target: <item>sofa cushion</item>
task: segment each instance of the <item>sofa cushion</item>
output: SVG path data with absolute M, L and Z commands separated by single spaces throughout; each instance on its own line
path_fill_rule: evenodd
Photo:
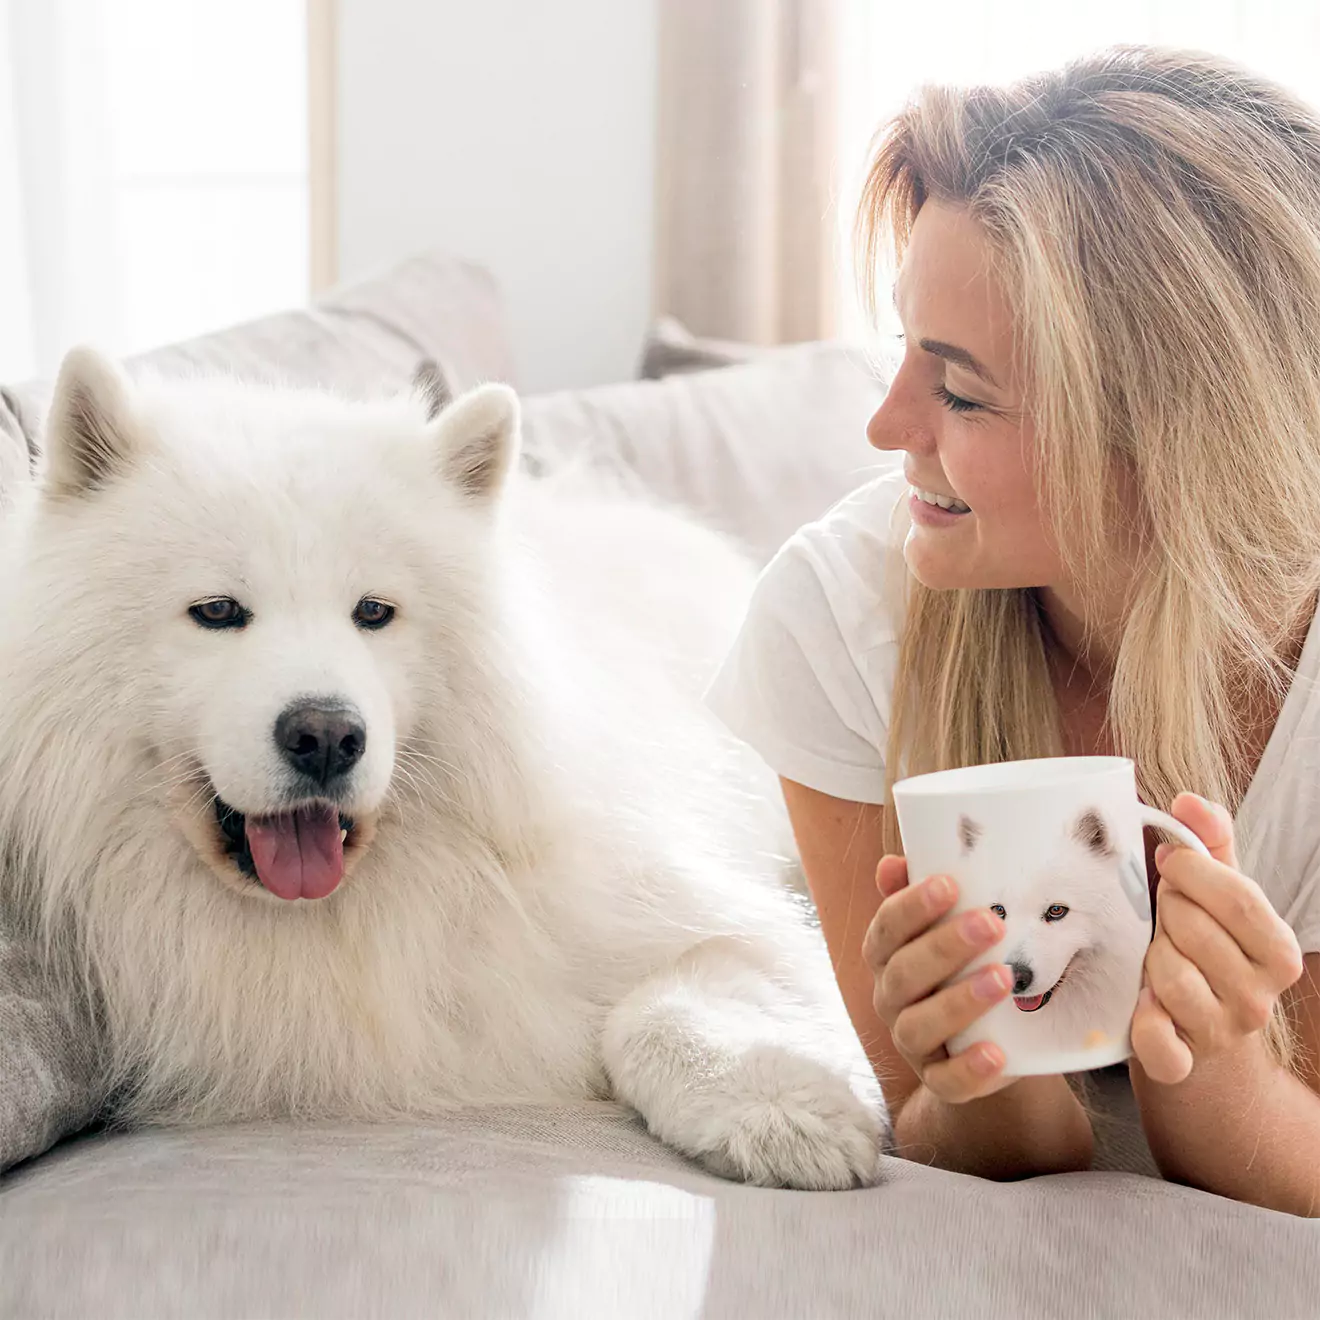
M 172 376 L 220 372 L 251 380 L 329 387 L 349 396 L 366 396 L 404 387 L 421 360 L 436 360 L 452 393 L 485 380 L 513 380 L 512 356 L 501 300 L 492 278 L 483 268 L 436 251 L 411 258 L 375 276 L 335 289 L 307 308 L 284 311 L 128 359 L 129 371 L 148 369 Z M 39 379 L 0 389 L 0 409 L 17 422 L 31 449 L 35 446 L 53 382 Z
M 656 379 L 534 397 L 524 402 L 524 440 L 528 465 L 543 473 L 577 463 L 615 475 L 622 483 L 690 509 L 711 525 L 733 534 L 763 563 L 796 528 L 820 515 L 836 500 L 895 459 L 875 454 L 865 439 L 866 421 L 883 396 L 887 375 L 857 349 L 837 343 L 813 343 L 773 349 L 746 362 L 716 370 L 692 370 Z
M 11 1176 L 0 1188 L 0 1293 L 15 1317 L 96 1316 L 101 1320 L 251 1316 L 509 1316 L 729 1320 L 889 1316 L 926 1320 L 956 1316 L 1128 1320 L 1135 1316 L 1231 1320 L 1312 1316 L 1320 1293 L 1316 1224 L 1182 1187 L 1123 1174 L 1083 1173 L 998 1183 L 885 1158 L 878 1187 L 839 1194 L 765 1190 L 712 1178 L 651 1138 L 634 1115 L 612 1104 L 460 1110 L 431 1123 L 375 1126 L 264 1124 L 80 1138 Z

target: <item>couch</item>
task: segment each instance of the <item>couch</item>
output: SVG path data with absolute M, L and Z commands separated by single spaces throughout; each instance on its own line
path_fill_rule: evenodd
M 1143 1141 L 1123 1068 L 1108 1069 L 1086 1083 L 1099 1143 L 1094 1171 L 998 1185 L 886 1157 L 878 1187 L 833 1195 L 754 1189 L 712 1178 L 650 1137 L 634 1114 L 609 1102 L 457 1111 L 442 1121 L 378 1126 L 247 1124 L 200 1131 L 109 1132 L 99 1127 L 95 1035 L 43 984 L 31 948 L 0 923 L 0 1169 L 0 1318 L 23 1317 L 696 1317 L 994 1316 L 1033 1317 L 1312 1317 L 1320 1315 L 1320 1226 L 1160 1181 Z M 740 539 L 762 563 L 789 532 L 867 476 L 876 462 L 861 433 L 883 383 L 855 350 L 832 343 L 767 350 L 701 342 L 666 322 L 644 348 L 639 381 L 526 399 L 524 468 L 532 475 L 583 462 L 676 504 Z M 515 375 L 497 289 L 484 271 L 438 254 L 428 254 L 304 308 L 147 355 L 132 370 L 224 370 L 360 392 L 403 387 L 421 360 L 437 361 L 451 388 Z M 30 473 L 48 381 L 0 388 L 0 504 Z

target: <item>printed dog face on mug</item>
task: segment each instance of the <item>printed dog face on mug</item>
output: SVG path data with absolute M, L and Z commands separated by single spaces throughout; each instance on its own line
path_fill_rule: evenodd
M 1004 1030 L 1033 1049 L 1070 1050 L 1092 1049 L 1127 1029 L 1149 933 L 1150 907 L 1143 865 L 1121 848 L 1115 831 L 1099 808 L 1089 807 L 1079 811 L 1055 837 L 1034 840 L 1035 859 L 1023 856 L 1011 830 L 996 831 L 995 822 L 962 815 L 957 822 L 961 871 L 971 879 L 978 871 L 1000 879 L 982 892 L 996 895 L 988 905 L 1004 920 L 1006 935 L 985 960 L 1006 962 L 1013 974 L 1013 997 L 993 1010 Z

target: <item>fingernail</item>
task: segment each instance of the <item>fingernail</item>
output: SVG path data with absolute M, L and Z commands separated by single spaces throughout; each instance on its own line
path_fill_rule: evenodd
M 953 887 L 948 877 L 937 876 L 929 879 L 925 886 L 925 898 L 928 907 L 934 908 L 943 905 L 952 897 Z
M 1160 843 L 1157 847 L 1154 854 L 1154 860 L 1157 867 L 1161 867 L 1164 861 L 1173 850 L 1173 846 L 1167 843 Z
M 1008 968 L 1000 963 L 980 969 L 973 977 L 971 983 L 973 996 L 979 1000 L 993 1002 L 1003 997 L 1012 987 Z
M 987 1046 L 974 1046 L 969 1052 L 969 1065 L 973 1072 L 982 1076 L 988 1076 L 995 1072 L 999 1065 L 999 1061 Z
M 977 910 L 963 915 L 959 923 L 960 934 L 969 942 L 979 944 L 989 939 L 995 934 L 996 928 L 993 916 L 984 910 Z

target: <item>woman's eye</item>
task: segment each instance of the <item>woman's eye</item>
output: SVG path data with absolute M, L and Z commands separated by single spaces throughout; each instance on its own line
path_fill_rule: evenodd
M 1064 905 L 1051 905 L 1046 911 L 1044 915 L 1045 920 L 1051 922 L 1060 920 L 1068 914 L 1069 908 Z
M 204 627 L 213 629 L 245 627 L 252 615 L 234 598 L 225 597 L 202 601 L 190 607 L 188 611 L 193 620 Z
M 379 629 L 388 624 L 393 618 L 396 612 L 394 606 L 373 598 L 364 598 L 358 602 L 353 613 L 353 621 L 360 627 L 368 629 Z
M 940 383 L 934 388 L 933 393 L 943 406 L 953 412 L 958 413 L 981 409 L 983 405 L 954 394 L 948 390 L 944 384 Z

